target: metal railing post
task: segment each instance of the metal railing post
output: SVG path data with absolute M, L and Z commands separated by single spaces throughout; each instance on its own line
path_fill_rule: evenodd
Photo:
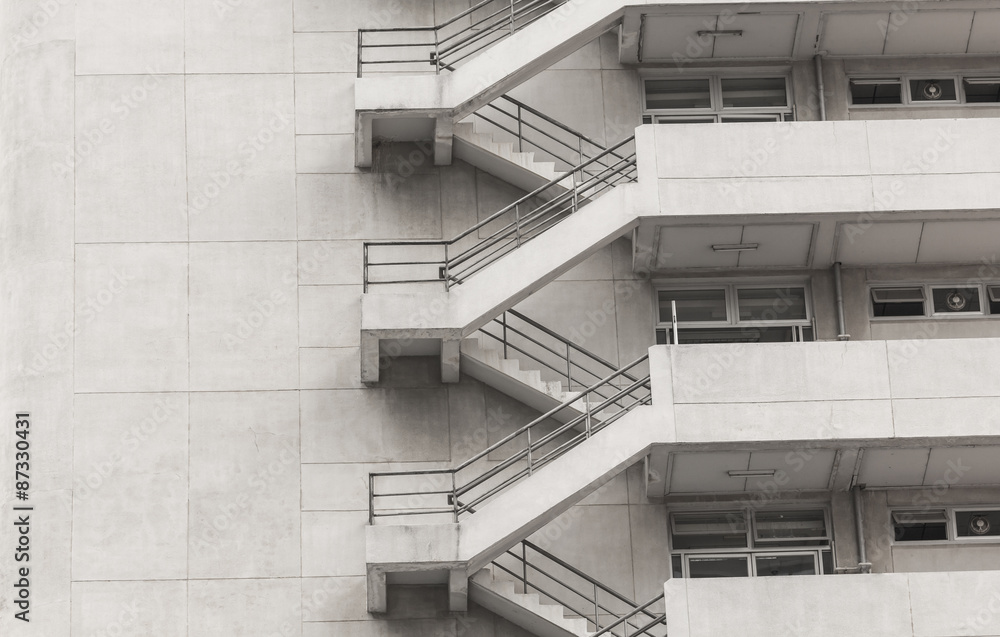
M 526 553 L 527 549 L 526 545 L 522 541 L 522 578 L 524 589 L 525 594 L 529 593 L 528 592 L 527 565 Z
M 594 583 L 594 611 L 595 609 L 594 621 L 595 627 L 599 628 L 599 614 L 598 591 L 597 585 L 598 584 Z
M 592 424 L 592 413 L 590 404 L 590 400 L 585 397 L 584 400 L 585 400 L 586 412 L 585 436 L 588 440 L 591 436 Z
M 519 204 L 515 204 L 515 226 L 516 244 L 519 248 L 521 244 L 521 232 L 519 210 Z
M 369 473 L 369 525 L 374 525 L 374 499 L 375 495 L 374 490 L 374 474 Z
M 367 293 L 368 291 L 369 272 L 368 274 L 369 262 L 368 245 L 366 242 L 363 246 L 363 292 Z
M 512 36 L 515 32 L 515 10 L 514 8 L 515 0 L 511 0 L 509 5 L 510 9 L 510 33 Z
M 522 107 L 518 103 L 517 110 L 518 136 L 518 152 L 523 152 L 523 122 Z
M 569 343 L 567 341 L 566 346 L 566 352 L 567 350 L 566 358 L 567 364 L 566 368 L 566 372 L 567 384 L 566 391 L 572 391 L 571 368 L 571 351 Z
M 501 316 L 502 331 L 503 339 L 503 350 L 505 360 L 508 356 L 508 343 L 507 320 L 507 312 L 505 311 Z
M 526 429 L 527 439 L 527 464 L 528 476 L 532 475 L 533 470 L 532 465 L 532 457 L 531 434 L 531 429 L 530 427 Z
M 442 66 L 440 56 L 440 48 L 438 34 L 437 29 L 435 29 L 434 32 L 435 45 L 434 46 L 435 70 L 435 74 L 440 74 Z
M 444 247 L 444 264 L 442 270 L 442 275 L 444 279 L 446 290 L 447 292 L 450 288 L 449 256 L 448 248 L 449 244 L 445 242 Z
M 459 520 L 459 515 L 458 498 L 456 484 L 456 472 L 453 471 L 451 474 L 452 486 L 452 498 L 453 510 L 456 522 L 460 521 Z
M 679 336 L 677 312 L 676 304 L 676 300 L 671 300 L 671 324 L 673 336 L 673 344 L 678 346 L 679 342 Z
M 358 31 L 357 54 L 357 77 L 361 78 L 363 73 L 362 68 L 363 32 L 360 28 Z

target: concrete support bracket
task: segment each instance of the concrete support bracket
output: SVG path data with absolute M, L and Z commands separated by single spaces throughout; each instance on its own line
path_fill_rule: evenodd
M 379 353 L 379 338 L 374 334 L 363 331 L 361 337 L 361 382 L 368 384 L 378 383 L 380 374 Z
M 438 166 L 452 165 L 453 133 L 454 124 L 450 117 L 446 116 L 437 118 L 435 123 L 434 144 L 434 164 Z
M 467 612 L 468 608 L 468 576 L 464 568 L 450 570 L 448 582 L 449 592 L 449 611 L 454 612 Z
M 443 383 L 455 383 L 459 382 L 460 376 L 460 351 L 461 339 L 442 339 L 441 346 L 441 378 Z

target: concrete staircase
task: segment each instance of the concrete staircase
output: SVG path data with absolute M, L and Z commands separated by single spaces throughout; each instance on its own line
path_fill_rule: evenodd
M 546 161 L 536 161 L 534 152 L 515 152 L 513 142 L 497 142 L 490 133 L 478 132 L 475 122 L 463 122 L 455 125 L 453 130 L 454 136 L 453 156 L 527 192 L 532 192 L 554 179 L 557 175 L 554 162 Z
M 369 608 L 370 612 L 384 612 L 386 607 L 385 587 L 389 577 L 403 572 L 410 579 L 421 575 L 429 582 L 450 581 L 457 587 L 465 585 L 469 577 L 485 567 L 519 541 L 543 527 L 647 454 L 652 445 L 672 443 L 672 413 L 649 406 L 634 407 L 631 411 L 530 475 L 511 484 L 460 521 L 437 524 L 412 523 L 404 518 L 401 524 L 367 526 L 366 532 Z
M 496 578 L 488 568 L 477 572 L 469 581 L 469 598 L 479 605 L 503 617 L 538 637 L 587 637 L 589 633 L 587 620 L 579 617 L 566 617 L 566 610 L 562 605 L 543 603 L 538 594 L 517 592 L 515 582 Z
M 376 74 L 359 78 L 355 85 L 356 165 L 371 166 L 373 137 L 380 130 L 391 130 L 394 140 L 403 141 L 427 138 L 426 122 L 429 118 L 434 120 L 435 162 L 439 164 L 451 163 L 454 124 L 547 68 L 621 22 L 627 0 L 585 0 L 569 3 L 475 56 L 451 73 L 407 75 Z
M 561 381 L 543 381 L 539 369 L 521 369 L 526 363 L 515 356 L 504 358 L 503 346 L 499 341 L 481 332 L 477 332 L 472 336 L 462 340 L 461 347 L 461 365 L 464 372 L 505 394 L 542 413 L 546 413 L 565 401 L 578 396 L 579 392 L 566 391 Z M 553 419 L 564 423 L 582 414 L 585 407 L 581 404 L 574 404 L 553 414 Z

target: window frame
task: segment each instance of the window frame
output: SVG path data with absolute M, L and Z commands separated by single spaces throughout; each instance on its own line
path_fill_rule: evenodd
M 957 526 L 957 514 L 964 512 L 1000 512 L 1000 505 L 994 504 L 979 506 L 960 504 L 961 505 L 925 507 L 921 509 L 915 509 L 907 507 L 894 507 L 889 509 L 889 517 L 891 525 L 891 541 L 893 545 L 904 546 L 938 546 L 948 544 L 953 545 L 983 543 L 995 543 L 1000 544 L 1000 535 L 986 536 L 959 536 Z M 946 518 L 946 530 L 947 538 L 942 540 L 920 540 L 906 541 L 896 540 L 895 533 L 896 524 L 894 515 L 898 513 L 903 514 L 924 514 L 939 510 L 944 510 Z
M 727 321 L 678 321 L 678 329 L 698 329 L 769 328 L 789 327 L 793 329 L 794 342 L 804 342 L 802 332 L 805 327 L 811 329 L 815 341 L 815 316 L 813 310 L 813 301 L 809 281 L 800 279 L 755 280 L 744 283 L 734 282 L 721 282 L 711 279 L 701 281 L 689 280 L 682 281 L 653 281 L 654 304 L 654 335 L 661 330 L 666 330 L 669 336 L 672 326 L 671 320 L 661 321 L 660 310 L 660 292 L 671 290 L 714 290 L 725 289 Z M 788 319 L 741 321 L 739 317 L 739 307 L 738 290 L 768 288 L 803 288 L 806 319 Z
M 758 577 L 755 557 L 760 556 L 811 555 L 814 561 L 815 575 L 826 575 L 834 573 L 825 571 L 823 553 L 829 551 L 832 557 L 835 549 L 830 503 L 804 502 L 794 504 L 790 503 L 778 506 L 756 507 L 739 506 L 729 507 L 722 505 L 714 507 L 674 508 L 668 511 L 667 527 L 668 553 L 672 563 L 675 558 L 679 558 L 681 567 L 681 578 L 690 578 L 689 558 L 745 557 L 748 563 L 748 577 Z M 746 547 L 674 549 L 673 545 L 674 515 L 686 515 L 709 514 L 742 515 L 745 527 Z M 757 512 L 804 511 L 816 511 L 822 511 L 825 531 L 825 536 L 821 538 L 808 538 L 801 541 L 821 542 L 821 544 L 809 546 L 775 546 L 766 541 L 760 543 L 756 538 L 756 516 Z
M 642 93 L 642 115 L 644 123 L 648 117 L 649 123 L 657 124 L 680 120 L 687 120 L 703 117 L 706 121 L 689 123 L 722 123 L 723 118 L 736 115 L 755 116 L 763 122 L 792 121 L 794 112 L 791 77 L 788 69 L 774 72 L 734 73 L 714 73 L 694 75 L 650 75 L 641 77 Z M 646 83 L 650 81 L 679 80 L 708 80 L 711 107 L 705 108 L 651 109 L 647 103 Z M 784 83 L 786 104 L 782 107 L 725 107 L 723 103 L 722 79 L 782 79 Z
M 848 88 L 846 95 L 848 109 L 936 108 L 962 106 L 982 107 L 992 105 L 1000 106 L 1000 102 L 967 102 L 964 81 L 970 80 L 988 84 L 990 79 L 1000 84 L 1000 76 L 988 74 L 980 75 L 976 73 L 948 72 L 942 73 L 930 72 L 882 73 L 867 73 L 851 74 L 847 76 Z M 868 104 L 854 104 L 851 86 L 856 80 L 870 83 L 874 80 L 883 80 L 887 83 L 896 82 L 901 83 L 900 103 Z M 955 83 L 956 99 L 944 101 L 914 100 L 911 94 L 910 81 L 926 79 L 951 80 Z
M 883 282 L 873 281 L 867 283 L 868 314 L 870 321 L 881 322 L 939 320 L 993 320 L 1000 319 L 1000 313 L 990 314 L 990 287 L 1000 287 L 1000 282 L 994 281 L 946 281 L 901 281 Z M 900 316 L 876 316 L 874 291 L 880 289 L 901 289 L 903 288 L 920 288 L 923 292 L 923 311 L 922 315 Z M 969 311 L 951 312 L 938 312 L 934 311 L 933 290 L 943 288 L 975 288 L 978 292 L 980 308 L 978 312 Z

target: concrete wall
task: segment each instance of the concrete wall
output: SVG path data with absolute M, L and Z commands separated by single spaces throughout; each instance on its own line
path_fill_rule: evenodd
M 374 172 L 355 169 L 352 149 L 356 28 L 428 25 L 469 5 L 467 1 L 403 2 L 396 0 L 263 0 L 212 3 L 60 2 L 38 4 L 5 0 L 0 120 L 4 156 L 0 223 L 7 242 L 0 281 L 8 309 L 2 343 L 0 396 L 8 414 L 21 409 L 32 413 L 32 500 L 39 524 L 33 529 L 32 623 L 24 626 L 4 610 L 0 630 L 4 635 L 135 634 L 356 635 L 417 634 L 519 635 L 517 628 L 478 610 L 467 619 L 444 615 L 440 592 L 400 588 L 391 593 L 388 620 L 365 613 L 363 546 L 369 470 L 449 466 L 484 448 L 505 429 L 535 416 L 474 380 L 443 387 L 429 358 L 392 362 L 376 389 L 359 383 L 359 309 L 363 239 L 450 237 L 521 194 L 464 164 L 435 169 L 428 154 L 415 145 L 382 147 Z M 643 499 L 641 470 L 635 467 L 535 538 L 580 568 L 598 572 L 622 592 L 644 599 L 665 579 L 665 507 Z M 647 279 L 632 272 L 629 242 L 619 240 L 521 306 L 529 315 L 564 332 L 579 331 L 583 344 L 613 361 L 631 361 L 652 342 L 652 292 Z M 639 120 L 636 73 L 618 66 L 606 36 L 521 88 L 516 94 L 602 140 L 615 140 Z M 511 415 L 502 427 L 483 432 L 491 413 Z M 4 523 L 4 547 L 12 542 L 11 526 Z

